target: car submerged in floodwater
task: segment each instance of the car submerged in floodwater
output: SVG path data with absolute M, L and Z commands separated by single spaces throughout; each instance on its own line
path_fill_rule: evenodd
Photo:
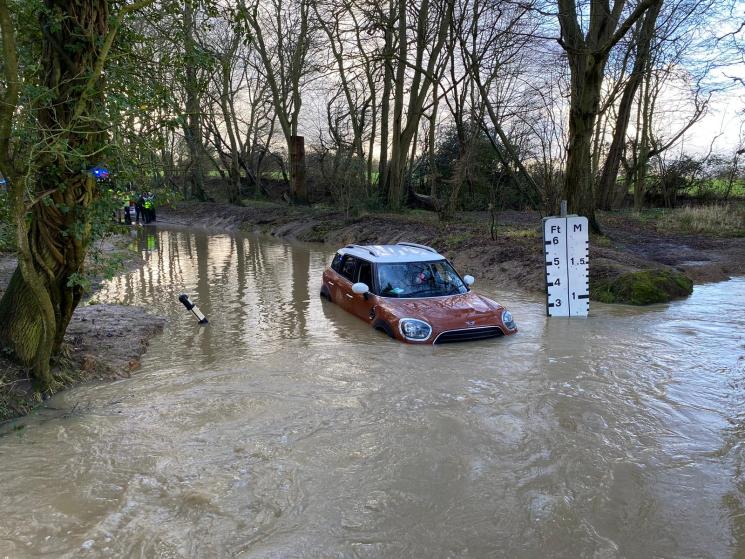
M 403 342 L 432 344 L 491 338 L 517 333 L 517 327 L 510 312 L 497 303 L 472 291 L 473 277 L 468 275 L 461 277 L 446 258 L 430 247 L 404 242 L 393 245 L 349 245 L 337 251 L 329 268 L 324 271 L 321 289 L 321 296 L 368 322 L 375 328 Z

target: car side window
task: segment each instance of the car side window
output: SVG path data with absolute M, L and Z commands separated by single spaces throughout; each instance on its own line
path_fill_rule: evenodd
M 341 273 L 342 256 L 340 253 L 336 253 L 331 264 L 331 268 L 338 273 Z
M 357 269 L 357 259 L 351 256 L 346 256 L 343 260 L 341 272 L 342 277 L 343 276 L 351 282 L 354 282 L 355 277 L 355 273 Z
M 360 260 L 358 268 L 359 271 L 358 276 L 358 282 L 365 283 L 371 291 L 373 288 L 372 282 L 373 282 L 372 270 L 372 266 L 370 262 L 364 260 Z

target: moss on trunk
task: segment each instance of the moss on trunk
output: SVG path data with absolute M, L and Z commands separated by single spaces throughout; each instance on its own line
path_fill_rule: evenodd
M 0 302 L 0 345 L 11 350 L 18 361 L 26 365 L 31 365 L 42 340 L 43 325 L 41 319 L 41 310 L 35 296 L 23 278 L 20 268 L 16 269 Z

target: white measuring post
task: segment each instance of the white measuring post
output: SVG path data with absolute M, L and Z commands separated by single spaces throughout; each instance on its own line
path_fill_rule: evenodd
M 551 217 L 543 219 L 547 297 L 547 316 L 587 316 L 589 311 L 589 238 L 588 221 L 586 217 L 564 215 L 560 217 Z

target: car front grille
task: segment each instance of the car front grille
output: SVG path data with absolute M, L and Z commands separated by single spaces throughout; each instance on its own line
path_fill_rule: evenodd
M 452 330 L 441 333 L 434 341 L 435 344 L 448 343 L 473 340 L 479 340 L 502 336 L 504 334 L 500 328 L 496 326 L 472 328 L 465 329 Z

